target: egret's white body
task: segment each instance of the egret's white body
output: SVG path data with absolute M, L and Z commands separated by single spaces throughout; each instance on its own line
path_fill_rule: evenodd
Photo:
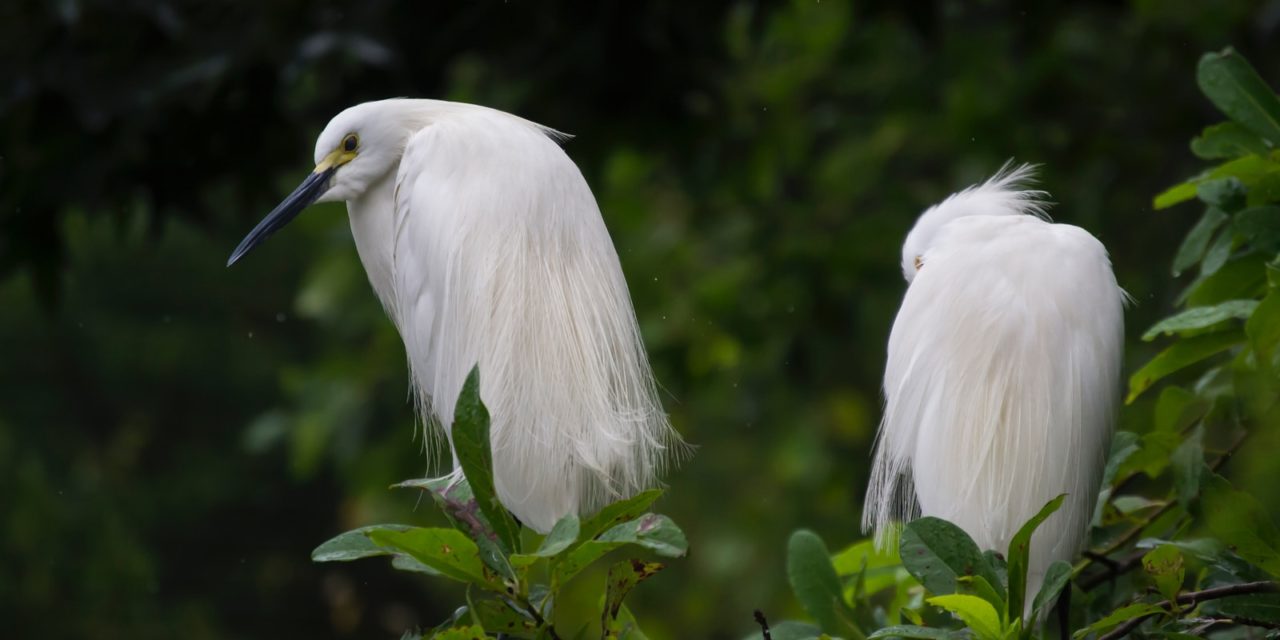
M 335 116 L 316 142 L 317 172 L 340 161 L 319 201 L 346 201 L 356 247 L 373 288 L 402 337 L 420 409 L 429 422 L 450 426 L 456 398 L 471 367 L 480 365 L 481 396 L 491 413 L 496 492 L 504 505 L 527 526 L 544 533 L 563 515 L 592 512 L 606 503 L 651 487 L 678 440 L 661 408 L 617 254 L 585 178 L 556 142 L 556 132 L 506 113 L 479 106 L 430 100 L 394 99 L 356 105 Z M 343 156 L 343 145 L 354 136 L 356 151 Z
M 1104 246 L 1084 229 L 1042 219 L 1040 192 L 1021 189 L 1032 170 L 1024 165 L 954 195 L 923 213 L 910 233 L 903 250 L 903 271 L 909 285 L 891 332 L 884 381 L 885 406 L 863 520 L 883 545 L 894 522 L 924 515 L 947 519 L 964 529 L 980 547 L 1004 553 L 1017 530 L 1056 495 L 1067 494 L 1064 504 L 1033 536 L 1029 562 L 1028 603 L 1038 590 L 1047 567 L 1055 560 L 1070 560 L 1083 546 L 1095 504 L 1117 408 L 1122 347 L 1124 294 L 1117 284 Z

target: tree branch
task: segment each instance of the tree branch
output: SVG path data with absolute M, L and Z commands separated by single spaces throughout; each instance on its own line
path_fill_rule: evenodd
M 766 618 L 761 610 L 757 609 L 754 612 L 754 619 L 761 628 L 763 640 L 772 640 L 771 632 Z
M 1205 601 L 1239 595 L 1257 593 L 1273 593 L 1280 592 L 1280 583 L 1269 581 L 1257 581 L 1259 582 L 1241 583 L 1181 594 L 1176 597 L 1176 604 L 1194 606 Z M 1123 623 L 1110 632 L 1100 637 L 1099 640 L 1117 640 L 1125 636 L 1147 619 L 1157 614 L 1153 613 L 1133 618 Z M 1173 604 L 1168 599 L 1156 605 L 1171 612 Z

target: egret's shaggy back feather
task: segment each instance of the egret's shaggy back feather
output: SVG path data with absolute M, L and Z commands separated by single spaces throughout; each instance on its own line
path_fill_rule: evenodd
M 1086 231 L 1040 218 L 1037 193 L 1019 189 L 1031 170 L 1024 166 L 957 194 L 923 214 L 908 240 L 903 262 L 913 276 L 891 332 L 884 383 L 885 407 L 862 524 L 884 545 L 895 524 L 923 514 L 944 518 L 960 526 L 983 548 L 1005 552 L 1014 532 L 1049 500 L 1062 493 L 1068 494 L 1062 509 L 1039 528 L 1032 542 L 1028 588 L 1033 597 L 1050 562 L 1071 559 L 1083 545 L 1096 498 L 1118 399 L 1123 331 L 1123 294 L 1115 281 L 1104 247 Z
M 408 129 L 398 170 L 350 203 L 351 225 L 370 280 L 404 338 L 414 385 L 424 415 L 451 425 L 455 400 L 472 365 L 480 364 L 481 395 L 491 414 L 496 488 L 501 501 L 525 524 L 543 533 L 567 513 L 593 511 L 606 503 L 653 486 L 672 450 L 681 446 L 661 408 L 619 261 L 590 189 L 576 166 L 550 137 L 554 132 L 505 113 L 477 106 L 422 100 L 395 101 L 381 117 L 401 117 Z

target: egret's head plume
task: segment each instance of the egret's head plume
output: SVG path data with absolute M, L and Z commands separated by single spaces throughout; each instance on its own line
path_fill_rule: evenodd
M 974 185 L 950 196 L 942 202 L 929 208 L 920 216 L 907 237 L 902 251 L 902 268 L 905 279 L 909 282 L 913 280 L 917 271 L 927 263 L 927 252 L 941 229 L 948 223 L 958 218 L 975 215 L 1020 215 L 1027 214 L 1043 216 L 1045 192 L 1024 188 L 1035 181 L 1036 166 L 1029 164 L 1014 165 L 1010 160 L 993 176 L 981 184 Z

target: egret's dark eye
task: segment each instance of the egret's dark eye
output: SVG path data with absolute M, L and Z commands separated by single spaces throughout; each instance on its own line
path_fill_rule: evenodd
M 358 146 L 358 137 L 354 134 L 348 134 L 343 140 L 342 145 L 342 149 L 347 152 L 354 152 Z

